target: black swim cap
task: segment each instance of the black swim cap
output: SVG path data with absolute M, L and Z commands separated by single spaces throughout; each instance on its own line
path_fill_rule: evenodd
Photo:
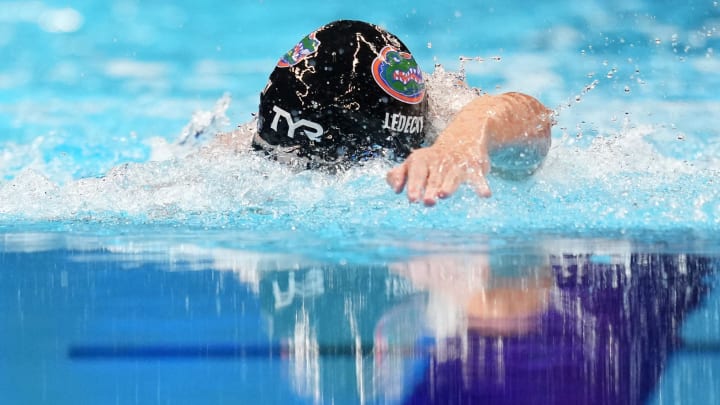
M 258 132 L 253 141 L 254 148 L 308 159 L 307 167 L 318 167 L 334 162 L 341 163 L 361 160 L 376 156 L 404 157 L 424 141 L 424 123 L 427 107 L 424 80 L 421 70 L 405 45 L 395 36 L 377 26 L 363 22 L 343 20 L 330 23 L 309 34 L 280 59 L 260 97 Z

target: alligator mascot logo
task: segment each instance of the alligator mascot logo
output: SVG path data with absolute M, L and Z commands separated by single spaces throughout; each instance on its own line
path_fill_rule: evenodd
M 277 64 L 277 67 L 290 67 L 295 65 L 316 52 L 321 42 L 316 37 L 316 33 L 314 32 L 306 36 L 301 41 L 285 54 L 280 59 Z
M 417 63 L 410 53 L 402 52 L 391 46 L 385 46 L 373 62 L 372 67 L 372 73 L 375 80 L 380 87 L 391 96 L 406 103 L 413 104 L 419 103 L 423 100 L 425 93 L 425 87 L 422 73 Z

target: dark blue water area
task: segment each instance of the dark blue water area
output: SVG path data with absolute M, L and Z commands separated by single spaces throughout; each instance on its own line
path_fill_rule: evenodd
M 4 233 L 0 260 L 0 400 L 12 404 L 147 403 L 216 404 L 239 403 L 370 403 L 633 404 L 682 404 L 715 403 L 720 394 L 712 376 L 720 372 L 720 303 L 717 241 L 666 243 L 656 240 L 553 237 L 489 238 L 483 246 L 450 248 L 427 241 L 403 242 L 399 247 L 346 261 L 350 255 L 308 255 L 237 248 L 238 242 L 218 243 L 218 235 L 211 236 L 212 244 L 170 236 L 165 238 Z
M 232 275 L 209 272 L 168 272 L 156 264 L 136 263 L 130 268 L 103 252 L 88 252 L 98 260 L 80 261 L 73 260 L 82 253 L 60 250 L 35 253 L 3 253 L 2 258 L 0 305 L 2 309 L 2 379 L 0 395 L 4 403 L 233 403 L 239 398 L 254 399 L 280 403 L 291 397 L 291 391 L 273 383 L 282 373 L 282 362 L 251 358 L 242 362 L 219 360 L 197 361 L 180 357 L 156 361 L 151 357 L 121 359 L 117 361 L 75 361 L 69 355 L 74 344 L 111 347 L 129 345 L 157 345 L 161 348 L 188 346 L 199 348 L 226 342 L 248 342 L 268 346 L 268 339 L 260 317 L 259 304 L 244 285 L 232 282 Z

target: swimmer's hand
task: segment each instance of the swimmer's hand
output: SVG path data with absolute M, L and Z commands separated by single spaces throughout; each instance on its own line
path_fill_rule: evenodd
M 551 128 L 554 122 L 553 113 L 533 97 L 520 93 L 507 93 L 496 96 L 484 95 L 476 98 L 462 108 L 451 121 L 432 146 L 413 151 L 404 163 L 387 173 L 387 182 L 395 192 L 400 193 L 406 187 L 409 202 L 422 202 L 427 206 L 433 206 L 439 198 L 445 198 L 453 194 L 462 183 L 468 183 L 480 197 L 489 197 L 491 192 L 486 179 L 487 174 L 490 170 L 490 152 L 512 147 L 515 151 L 533 150 L 537 160 L 535 167 L 539 165 L 548 153 L 551 141 Z
M 485 176 L 490 167 L 487 153 L 479 151 L 461 150 L 439 143 L 430 147 L 414 150 L 402 164 L 394 168 L 387 173 L 387 182 L 396 193 L 400 193 L 406 188 L 409 201 L 414 203 L 421 201 L 427 206 L 432 206 L 436 204 L 438 198 L 446 198 L 452 195 L 462 183 L 468 183 L 480 197 L 490 197 L 491 191 Z

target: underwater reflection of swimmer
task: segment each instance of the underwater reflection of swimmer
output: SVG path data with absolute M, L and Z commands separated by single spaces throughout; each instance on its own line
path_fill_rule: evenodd
M 415 296 L 416 292 L 407 280 L 382 266 L 342 266 L 317 264 L 281 270 L 262 272 L 259 284 L 259 298 L 266 318 L 271 340 L 282 342 L 287 349 L 287 377 L 291 385 L 300 397 L 323 403 L 354 403 L 365 396 L 371 384 L 372 363 L 368 357 L 372 350 L 372 338 L 377 322 L 383 314 Z
M 418 370 L 433 348 L 429 341 L 440 337 L 456 336 L 463 327 L 464 308 L 457 304 L 466 300 L 477 316 L 471 317 L 474 326 L 496 334 L 519 333 L 531 327 L 534 315 L 545 310 L 550 281 L 544 268 L 524 268 L 504 277 L 489 277 L 487 257 L 482 255 L 461 255 L 414 259 L 385 266 L 314 266 L 263 272 L 259 285 L 261 304 L 268 319 L 272 340 L 286 342 L 289 380 L 299 396 L 328 402 L 360 397 L 370 403 L 392 401 L 386 389 L 403 392 L 414 385 L 406 371 L 394 366 L 389 373 L 378 375 L 378 368 L 386 351 L 400 352 L 400 363 Z M 486 290 L 485 300 L 478 300 L 477 292 L 491 285 L 495 288 Z M 392 365 L 392 359 L 387 357 L 384 366 Z M 525 289 L 515 288 L 516 283 Z
M 469 327 L 490 334 L 505 334 L 520 333 L 532 327 L 533 321 L 537 314 L 545 311 L 548 304 L 548 296 L 552 282 L 547 266 L 542 265 L 537 257 L 517 257 L 512 264 L 518 267 L 509 271 L 497 271 L 501 264 L 491 262 L 491 258 L 486 255 L 467 255 L 440 255 L 421 257 L 391 265 L 391 270 L 406 277 L 414 287 L 429 292 L 427 314 L 430 328 L 439 335 L 461 332 Z
M 281 359 L 286 378 L 298 396 L 319 402 L 352 403 L 360 398 L 367 403 L 447 403 L 554 404 L 566 403 L 639 404 L 648 398 L 674 350 L 682 348 L 679 333 L 685 316 L 701 301 L 709 288 L 705 277 L 718 266 L 716 260 L 704 257 L 674 254 L 556 255 L 530 253 L 527 257 L 492 255 L 451 254 L 411 258 L 388 265 L 337 265 L 291 257 L 234 256 L 223 250 L 213 268 L 232 271 L 259 296 L 260 339 L 245 343 L 216 346 L 200 345 L 124 346 L 115 342 L 108 346 L 73 345 L 68 352 L 72 360 L 135 358 L 141 359 L 220 358 L 273 361 Z M 204 259 L 197 269 L 206 269 L 209 261 Z
M 494 292 L 491 286 L 460 298 L 466 303 L 467 329 L 454 336 L 436 340 L 421 377 L 416 378 L 412 391 L 391 402 L 414 404 L 640 404 L 647 400 L 658 380 L 670 355 L 681 343 L 678 334 L 685 315 L 696 306 L 709 289 L 704 279 L 711 269 L 711 259 L 683 255 L 631 254 L 611 261 L 595 260 L 592 255 L 551 256 L 547 274 L 552 275 L 553 281 L 540 276 L 529 289 L 526 282 L 505 284 L 500 291 Z M 420 277 L 425 288 L 443 290 L 443 284 Z

